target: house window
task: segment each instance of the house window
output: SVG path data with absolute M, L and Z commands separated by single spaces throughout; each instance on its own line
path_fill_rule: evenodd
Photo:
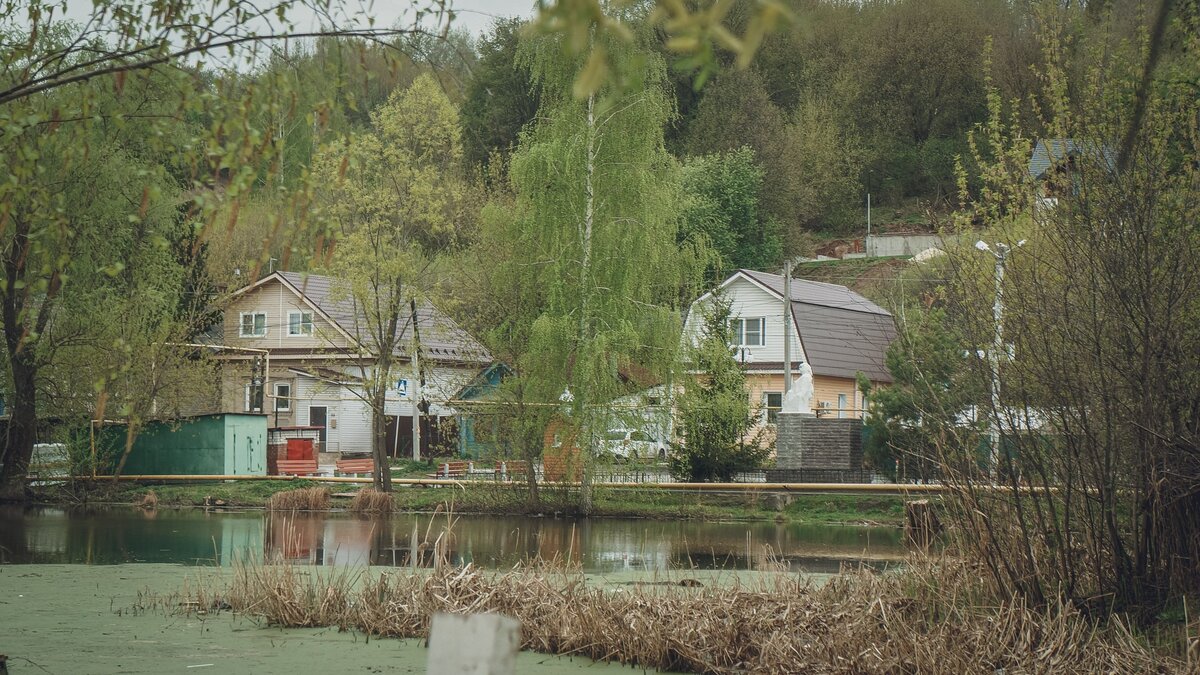
M 302 311 L 289 312 L 288 327 L 288 336 L 308 336 L 313 334 L 313 316 L 312 312 Z
M 781 392 L 765 392 L 764 397 L 767 423 L 776 423 L 780 411 L 782 407 L 782 398 L 783 396 Z
M 261 381 L 256 381 L 252 380 L 245 385 L 244 411 L 249 412 L 262 412 L 263 406 L 263 389 Z
M 742 319 L 740 318 L 731 320 L 731 327 L 735 346 L 765 346 L 765 318 Z
M 848 408 L 848 399 L 847 395 L 843 393 L 838 395 L 838 418 L 844 418 L 847 416 Z
M 249 312 L 240 314 L 240 337 L 261 337 L 266 335 L 266 314 L 262 312 Z
M 274 384 L 274 391 L 275 403 L 274 408 L 276 412 L 289 412 L 292 410 L 291 403 L 291 384 L 280 382 Z

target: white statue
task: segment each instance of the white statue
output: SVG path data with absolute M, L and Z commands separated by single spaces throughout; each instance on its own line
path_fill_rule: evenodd
M 812 371 L 809 365 L 805 362 L 801 362 L 799 369 L 799 376 L 793 382 L 787 393 L 783 398 L 781 411 L 787 413 L 795 413 L 812 414 L 812 403 L 814 396 L 814 391 Z

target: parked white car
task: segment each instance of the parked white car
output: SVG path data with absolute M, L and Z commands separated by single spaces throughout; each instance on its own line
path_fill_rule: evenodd
M 605 434 L 601 447 L 603 453 L 619 459 L 631 460 L 646 459 L 665 459 L 667 454 L 667 445 L 663 442 L 640 430 L 618 429 L 612 429 Z

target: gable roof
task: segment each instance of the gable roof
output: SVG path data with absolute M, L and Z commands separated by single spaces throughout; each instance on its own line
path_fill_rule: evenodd
M 884 315 L 890 317 L 890 313 L 861 295 L 844 286 L 821 282 L 793 278 L 791 282 L 791 300 L 796 303 Z M 745 269 L 740 269 L 737 274 L 743 275 L 781 299 L 784 291 L 784 276 Z
M 1075 157 L 1086 156 L 1100 160 L 1111 169 L 1116 168 L 1116 155 L 1110 147 L 1095 142 L 1064 138 L 1051 138 L 1047 139 L 1039 139 L 1030 157 L 1028 171 L 1033 178 L 1040 180 L 1055 166 Z
M 791 283 L 791 312 L 794 327 L 814 374 L 838 377 L 853 378 L 860 370 L 876 383 L 893 381 L 885 363 L 887 349 L 896 336 L 895 324 L 889 312 L 861 295 L 844 286 L 794 278 Z M 784 277 L 780 275 L 743 269 L 734 274 L 722 286 L 740 277 L 746 279 L 779 299 L 783 299 Z
M 370 339 L 366 331 L 366 315 L 352 296 L 337 289 L 338 281 L 329 277 L 307 273 L 277 271 L 236 292 L 241 294 L 275 279 L 291 290 L 317 311 L 349 339 L 359 343 L 367 343 Z M 419 300 L 417 307 L 417 314 L 423 357 L 436 360 L 487 363 L 491 361 L 491 356 L 484 346 L 447 316 L 426 300 Z M 406 342 L 411 328 L 409 320 L 401 323 L 401 343 Z

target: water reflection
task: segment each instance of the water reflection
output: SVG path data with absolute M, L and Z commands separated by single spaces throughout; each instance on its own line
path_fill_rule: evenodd
M 439 549 L 455 564 L 471 563 L 490 568 L 506 568 L 537 557 L 581 563 L 587 572 L 654 571 L 681 568 L 722 569 L 783 569 L 813 572 L 837 572 L 844 562 L 884 566 L 904 554 L 898 529 L 764 523 L 718 523 L 687 521 L 583 520 L 486 516 L 458 516 L 450 533 L 444 516 L 398 515 L 382 519 L 365 519 L 346 514 L 277 514 L 183 510 L 96 509 L 80 511 L 45 508 L 4 507 L 0 509 L 0 563 L 74 563 L 97 564 L 139 562 L 229 565 L 236 557 L 279 559 L 313 565 L 429 566 Z

